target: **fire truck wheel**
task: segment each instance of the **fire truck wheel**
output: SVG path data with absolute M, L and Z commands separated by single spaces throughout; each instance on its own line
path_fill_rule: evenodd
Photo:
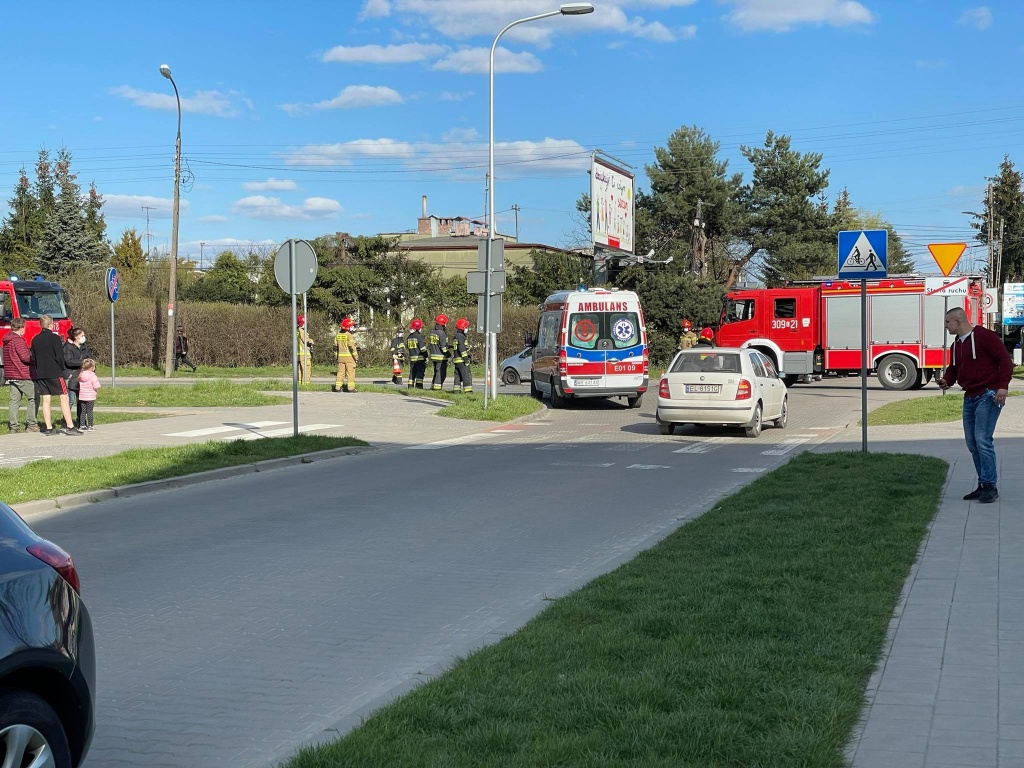
M 903 355 L 889 355 L 882 360 L 877 372 L 878 378 L 883 387 L 890 390 L 902 391 L 911 388 L 917 380 L 918 372 L 917 367 L 911 359 Z
M 762 406 L 760 402 L 755 407 L 755 408 L 752 420 L 749 425 L 745 427 L 745 433 L 747 437 L 756 438 L 761 434 L 762 424 Z

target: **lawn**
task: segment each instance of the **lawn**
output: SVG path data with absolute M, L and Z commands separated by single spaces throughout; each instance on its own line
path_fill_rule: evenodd
M 371 715 L 364 724 L 335 742 L 301 751 L 287 768 L 433 766 L 525 768 L 535 766 L 669 767 L 695 766 L 795 766 L 837 768 L 863 705 L 865 686 L 880 656 L 889 620 L 928 524 L 937 509 L 948 466 L 939 459 L 917 456 L 850 453 L 802 454 L 719 504 L 630 562 L 557 601 L 518 632 L 454 664 L 450 670 Z
M 266 438 L 257 440 L 215 441 L 164 448 L 133 449 L 102 458 L 50 460 L 35 461 L 18 468 L 0 469 L 0 499 L 10 504 L 172 477 L 177 477 L 202 471 L 347 446 L 367 446 L 367 442 L 351 437 L 334 437 L 315 435 L 300 435 L 296 437 Z
M 199 381 L 189 386 L 170 384 L 110 388 L 106 386 L 99 390 L 97 406 L 144 407 L 206 407 L 259 406 L 281 404 L 290 402 L 290 398 L 265 394 L 253 383 L 241 384 L 225 380 L 221 381 Z
M 868 426 L 879 426 L 958 421 L 962 419 L 963 393 L 948 392 L 944 394 L 938 394 L 887 403 L 868 414 Z M 1009 392 L 1009 396 L 1016 396 L 1024 393 L 1018 392 Z

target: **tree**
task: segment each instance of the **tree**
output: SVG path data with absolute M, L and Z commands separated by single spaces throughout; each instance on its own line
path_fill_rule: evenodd
M 91 182 L 84 206 L 86 228 L 91 237 L 98 243 L 106 245 L 106 224 L 102 209 L 104 202 L 103 197 L 98 192 L 94 182 Z
M 186 289 L 182 291 L 182 299 L 192 301 L 242 303 L 254 303 L 257 291 L 258 271 L 251 262 L 241 258 L 228 249 L 218 255 L 213 266 Z
M 113 261 L 112 265 L 121 271 L 128 273 L 136 272 L 145 266 L 145 256 L 141 241 L 141 237 L 134 228 L 126 228 L 122 233 L 121 240 L 113 247 Z
M 544 300 L 555 291 L 575 288 L 581 284 L 588 286 L 592 284 L 591 259 L 578 254 L 545 252 L 534 249 L 529 252 L 533 262 L 532 267 L 513 265 L 508 281 L 506 296 L 511 303 L 523 306 L 534 306 Z
M 48 218 L 39 251 L 39 261 L 41 269 L 53 275 L 64 268 L 81 262 L 100 263 L 108 259 L 107 245 L 96 240 L 88 230 L 80 189 L 75 175 L 70 172 L 71 156 L 67 149 L 63 148 L 58 155 L 54 176 L 60 189 L 52 212 Z
M 989 210 L 987 190 L 983 202 L 983 213 L 974 213 L 971 226 L 978 230 L 977 240 L 987 245 L 989 238 L 989 226 L 991 222 L 993 242 L 999 241 L 1000 220 L 1003 224 L 1001 273 L 991 281 L 998 285 L 1008 282 L 1024 282 L 1024 195 L 1024 175 L 1016 169 L 1009 155 L 1005 155 L 999 169 L 999 175 L 987 178 L 993 187 L 992 211 Z
M 40 216 L 40 204 L 34 195 L 25 169 L 22 168 L 14 196 L 8 201 L 11 211 L 0 227 L 0 262 L 2 262 L 4 274 L 15 273 L 27 275 L 37 269 L 36 254 L 43 229 L 39 226 Z

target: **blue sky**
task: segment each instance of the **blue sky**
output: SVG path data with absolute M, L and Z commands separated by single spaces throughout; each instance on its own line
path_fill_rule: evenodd
M 183 152 L 189 184 L 182 194 L 179 253 L 208 258 L 226 245 L 269 242 L 341 231 L 362 235 L 414 229 L 424 193 L 433 215 L 483 217 L 487 148 L 487 51 L 497 31 L 510 20 L 558 8 L 550 0 L 377 0 L 130 3 L 114 0 L 99 4 L 59 3 L 47 21 L 33 4 L 5 2 L 0 65 L 7 75 L 0 91 L 0 198 L 10 198 L 22 164 L 31 169 L 38 148 L 70 148 L 83 187 L 93 180 L 107 201 L 105 210 L 112 239 L 127 227 L 146 230 L 144 206 L 150 206 L 153 247 L 169 245 L 175 111 L 172 87 L 157 68 L 169 63 L 183 99 Z M 798 150 L 822 152 L 831 174 L 830 197 L 847 187 L 856 206 L 879 212 L 895 224 L 923 268 L 932 268 L 925 244 L 971 239 L 966 210 L 980 210 L 986 176 L 995 174 L 1004 153 L 1024 164 L 1024 99 L 1019 80 L 1024 12 L 1019 2 L 972 3 L 924 0 L 594 0 L 596 13 L 521 24 L 502 38 L 496 75 L 497 207 L 499 231 L 513 231 L 517 204 L 520 240 L 564 245 L 574 228 L 573 203 L 588 187 L 589 152 L 598 148 L 635 166 L 640 186 L 647 186 L 643 167 L 676 127 L 696 123 L 720 142 L 731 169 L 750 174 L 738 146 L 762 143 L 767 129 L 791 135 Z

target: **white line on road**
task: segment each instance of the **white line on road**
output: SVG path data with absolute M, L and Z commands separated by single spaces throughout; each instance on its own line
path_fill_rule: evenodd
M 682 454 L 700 454 L 708 452 L 719 446 L 713 444 L 705 443 L 694 443 L 673 451 L 673 453 Z
M 627 467 L 627 469 L 651 470 L 658 469 L 671 469 L 671 466 L 661 465 L 655 465 L 635 464 Z
M 731 470 L 736 473 L 759 473 L 766 472 L 768 468 L 735 468 Z
M 614 466 L 614 463 L 598 463 L 576 462 L 554 462 L 552 466 L 579 468 L 606 468 Z
M 784 456 L 793 450 L 798 446 L 808 442 L 808 438 L 796 438 L 786 440 L 781 443 L 776 445 L 773 449 L 762 451 L 762 455 L 771 456 Z
M 405 447 L 408 449 L 429 450 L 451 447 L 487 438 L 489 433 L 476 433 L 457 438 L 453 438 L 426 444 L 409 446 Z
M 266 421 L 264 422 L 256 422 L 249 424 L 234 424 L 174 433 L 165 434 L 164 436 L 181 437 L 189 438 L 192 437 L 199 437 L 241 430 L 257 430 L 266 427 L 274 426 L 286 423 L 279 421 Z
M 254 440 L 271 437 L 277 437 L 290 435 L 294 432 L 293 427 L 286 427 L 272 430 L 262 430 L 254 432 L 245 432 L 239 435 L 235 435 L 219 438 L 223 441 L 244 440 Z M 304 433 L 335 428 L 344 425 L 328 424 L 312 424 L 310 425 L 300 426 L 298 432 Z

